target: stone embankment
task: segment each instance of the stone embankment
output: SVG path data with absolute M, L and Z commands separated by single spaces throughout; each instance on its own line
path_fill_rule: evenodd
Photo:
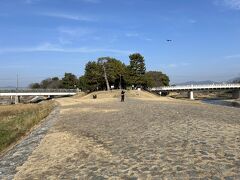
M 52 127 L 54 123 L 57 119 L 59 114 L 59 108 L 55 108 L 55 110 L 46 118 L 45 118 L 39 126 L 35 127 L 31 133 L 25 137 L 9 150 L 5 153 L 0 156 L 0 179 L 13 179 L 17 171 L 17 167 L 22 166 L 34 150 L 39 144 L 40 142 L 45 136 L 49 129 L 50 128 Z

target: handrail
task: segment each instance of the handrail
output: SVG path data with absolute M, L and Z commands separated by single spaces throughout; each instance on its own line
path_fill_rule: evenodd
M 172 87 L 170 88 L 177 87 L 199 87 L 206 86 L 217 87 L 215 86 L 222 87 L 226 86 L 231 87 L 240 86 L 240 82 L 239 84 L 209 84 L 195 85 L 186 85 L 172 86 L 161 86 L 165 88 Z
M 240 89 L 240 83 L 236 84 L 211 84 L 195 85 L 190 85 L 174 86 L 166 86 L 158 87 L 150 88 L 153 90 L 179 90 L 196 89 L 194 90 L 199 89 L 223 89 L 236 88 Z
M 75 89 L 8 89 L 10 90 L 6 89 L 0 89 L 0 93 L 29 93 L 27 92 L 32 93 L 47 93 L 51 92 L 52 93 L 54 92 L 59 93 L 57 92 L 61 93 L 62 91 L 62 93 L 66 92 L 68 93 L 73 92 L 73 93 L 78 91 Z

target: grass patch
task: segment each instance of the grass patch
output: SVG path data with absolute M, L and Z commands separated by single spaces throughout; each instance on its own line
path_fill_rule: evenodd
M 22 104 L 14 105 L 0 106 L 0 152 L 2 151 L 18 140 L 28 132 L 29 132 L 32 127 L 37 124 L 48 115 L 53 110 L 54 106 L 54 102 L 53 101 L 49 101 L 41 104 Z

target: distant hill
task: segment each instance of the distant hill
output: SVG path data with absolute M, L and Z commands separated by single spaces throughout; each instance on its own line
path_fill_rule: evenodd
M 228 81 L 228 82 L 233 83 L 240 83 L 240 77 L 235 77 L 237 78 L 234 78 Z
M 224 82 L 217 82 L 209 80 L 205 80 L 207 81 L 190 81 L 182 83 L 178 83 L 175 85 L 197 85 L 212 84 L 220 84 Z M 231 79 L 226 82 L 228 83 L 240 83 L 240 77 L 236 77 L 236 78 Z
M 219 84 L 222 82 L 217 82 L 208 80 L 206 81 L 190 81 L 182 83 L 175 84 L 178 85 L 196 85 L 211 84 Z

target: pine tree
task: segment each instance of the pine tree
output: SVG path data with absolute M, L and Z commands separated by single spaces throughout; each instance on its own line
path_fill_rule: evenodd
M 146 70 L 144 57 L 140 54 L 138 53 L 134 53 L 136 54 L 132 54 L 129 56 L 130 60 L 129 70 L 130 80 L 131 83 L 136 86 L 144 86 L 145 81 L 145 77 L 144 77 Z

